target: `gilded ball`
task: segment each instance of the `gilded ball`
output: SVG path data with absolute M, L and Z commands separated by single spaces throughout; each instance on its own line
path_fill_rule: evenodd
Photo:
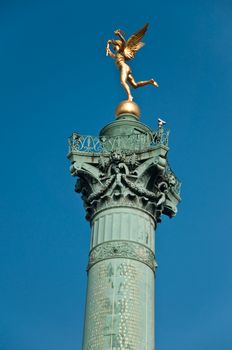
M 120 117 L 121 116 L 126 114 L 127 115 L 132 115 L 139 119 L 140 115 L 140 109 L 138 105 L 134 102 L 133 101 L 129 101 L 125 100 L 126 101 L 123 101 L 117 106 L 115 114 L 116 114 L 116 118 Z

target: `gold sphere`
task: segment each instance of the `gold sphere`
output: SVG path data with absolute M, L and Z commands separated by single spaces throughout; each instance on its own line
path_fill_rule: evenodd
M 116 118 L 117 118 L 123 115 L 128 114 L 135 116 L 137 118 L 141 117 L 140 116 L 140 109 L 138 105 L 135 102 L 126 100 L 124 101 L 123 101 L 117 106 L 115 114 L 116 114 Z

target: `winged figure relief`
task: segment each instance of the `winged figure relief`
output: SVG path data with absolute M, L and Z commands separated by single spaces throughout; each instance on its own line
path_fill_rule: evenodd
M 136 53 L 140 48 L 144 46 L 144 43 L 141 41 L 144 36 L 146 32 L 148 27 L 148 22 L 145 26 L 133 34 L 127 41 L 124 37 L 124 32 L 119 29 L 113 33 L 120 38 L 116 40 L 112 39 L 107 41 L 106 51 L 106 55 L 114 59 L 117 66 L 120 72 L 120 81 L 128 96 L 128 101 L 132 101 L 133 97 L 130 90 L 130 85 L 135 88 L 141 87 L 150 84 L 158 88 L 157 82 L 153 79 L 142 81 L 136 82 L 133 76 L 132 71 L 130 67 L 126 62 L 134 58 Z M 110 44 L 113 50 L 112 52 L 110 48 Z

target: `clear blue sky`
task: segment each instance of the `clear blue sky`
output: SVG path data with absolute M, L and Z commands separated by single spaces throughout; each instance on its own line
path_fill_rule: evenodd
M 232 291 L 231 254 L 232 248 L 231 192 L 232 64 L 232 2 L 223 0 L 187 0 L 104 1 L 88 2 L 48 0 L 32 1 L 2 0 L 0 4 L 0 113 L 1 117 L 0 140 L 1 145 L 0 264 L 0 350 L 76 350 L 81 348 L 86 282 L 85 270 L 89 244 L 89 225 L 85 220 L 81 200 L 74 192 L 74 179 L 70 177 L 67 155 L 67 138 L 74 130 L 84 134 L 97 135 L 100 128 L 114 119 L 114 107 L 125 97 L 118 80 L 118 74 L 112 60 L 105 56 L 105 43 L 113 34 L 113 30 L 120 28 L 130 34 L 148 21 L 150 26 L 145 39 L 146 45 L 136 57 L 132 65 L 136 79 L 154 77 L 160 84 L 158 91 L 149 86 L 135 91 L 135 99 L 142 108 L 142 121 L 155 128 L 157 116 L 163 117 L 171 130 L 169 158 L 173 169 L 183 182 L 182 200 L 177 218 L 163 220 L 157 231 L 157 257 L 159 266 L 156 279 L 156 341 L 158 350 L 232 350 Z

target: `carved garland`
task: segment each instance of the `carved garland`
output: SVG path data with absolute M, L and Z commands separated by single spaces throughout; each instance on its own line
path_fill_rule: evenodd
M 142 196 L 146 196 L 149 200 L 154 201 L 158 200 L 157 199 L 157 194 L 155 194 L 152 192 L 147 190 L 141 186 L 139 186 L 128 180 L 125 175 L 122 175 L 122 179 L 125 185 L 126 184 L 129 188 L 130 190 L 138 195 Z
M 148 248 L 142 244 L 130 241 L 118 241 L 110 241 L 102 243 L 95 247 L 90 251 L 89 257 L 89 261 L 87 271 L 89 271 L 92 266 L 99 262 L 103 260 L 115 258 L 123 258 L 136 260 L 145 264 L 151 268 L 155 272 L 157 265 L 154 253 Z
M 88 203 L 90 203 L 94 200 L 97 200 L 102 195 L 106 192 L 113 182 L 114 180 L 114 176 L 111 176 L 102 187 L 98 192 L 95 192 L 90 195 L 87 200 Z

